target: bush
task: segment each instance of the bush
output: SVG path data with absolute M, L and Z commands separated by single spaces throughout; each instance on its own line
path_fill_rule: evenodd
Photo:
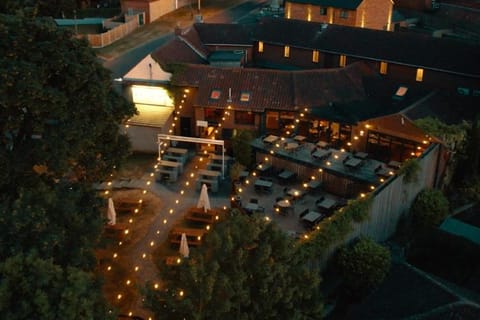
M 425 228 L 437 226 L 446 218 L 449 212 L 449 202 L 442 192 L 436 189 L 423 189 L 417 196 L 410 210 L 415 228 Z
M 380 285 L 386 277 L 390 269 L 391 262 L 391 258 L 389 250 L 381 245 L 366 237 L 361 237 L 351 246 L 345 246 L 340 248 L 336 257 L 336 262 L 339 271 L 343 279 L 347 295 L 353 298 L 359 298 L 364 296 Z

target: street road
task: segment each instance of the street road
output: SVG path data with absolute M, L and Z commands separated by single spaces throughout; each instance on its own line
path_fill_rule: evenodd
M 142 59 L 157 48 L 170 40 L 174 37 L 173 31 L 158 38 L 154 39 L 128 51 L 114 59 L 105 61 L 104 66 L 112 71 L 114 79 L 122 77 Z M 231 22 L 238 23 L 248 23 L 255 20 L 249 18 L 254 17 L 253 14 L 268 2 L 264 0 L 249 0 L 234 7 L 226 9 L 213 16 L 209 17 L 205 22 L 214 23 L 227 23 Z

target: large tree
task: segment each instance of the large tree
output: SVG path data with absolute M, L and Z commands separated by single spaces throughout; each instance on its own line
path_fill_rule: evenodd
M 14 14 L 18 12 L 18 11 L 27 10 L 33 11 L 37 16 L 44 16 L 48 17 L 61 18 L 65 15 L 69 17 L 73 15 L 74 10 L 79 7 L 80 2 L 76 0 L 2 0 L 0 3 L 0 12 L 8 14 Z
M 92 270 L 94 266 L 93 250 L 101 230 L 102 218 L 99 199 L 91 184 L 106 178 L 128 155 L 129 142 L 125 135 L 119 134 L 122 122 L 135 113 L 134 106 L 117 93 L 112 86 L 111 75 L 99 62 L 86 41 L 74 38 L 70 31 L 57 29 L 52 19 L 40 19 L 26 9 L 16 15 L 0 15 L 0 244 L 0 261 L 9 261 L 10 257 L 30 257 L 32 251 L 51 262 L 45 264 L 32 258 L 17 258 L 4 266 L 0 280 L 2 284 L 0 295 L 1 313 L 11 319 L 104 319 L 98 308 L 103 309 L 101 300 L 96 298 L 100 292 L 97 286 L 91 286 L 84 271 Z M 30 269 L 35 273 L 24 282 L 16 281 L 24 275 L 12 273 L 16 266 L 24 272 Z M 17 290 L 11 289 L 17 282 L 22 284 Z M 77 304 L 65 300 L 79 298 Z M 15 301 L 18 297 L 33 301 Z
M 322 308 L 322 301 L 319 295 L 319 270 L 301 260 L 297 244 L 273 223 L 262 218 L 239 215 L 230 217 L 216 226 L 206 237 L 201 247 L 190 251 L 190 258 L 184 259 L 182 263 L 173 267 L 162 267 L 164 286 L 161 290 L 147 289 L 147 303 L 159 319 L 319 319 Z
M 51 19 L 34 19 L 27 17 L 0 15 L 0 168 L 0 193 L 11 192 L 13 186 L 17 187 L 31 184 L 32 175 L 42 174 L 49 179 L 65 179 L 90 182 L 102 180 L 125 158 L 128 147 L 128 139 L 119 133 L 119 124 L 135 112 L 134 107 L 113 90 L 110 73 L 99 63 L 93 51 L 85 40 L 73 38 L 70 30 L 58 30 Z
M 26 255 L 20 254 L 7 259 L 0 264 L 0 313 L 2 319 L 17 320 L 38 319 L 101 320 L 110 319 L 108 311 L 104 306 L 103 299 L 98 288 L 98 284 L 92 275 L 72 267 L 64 269 L 54 264 L 49 260 L 44 260 L 33 254 Z

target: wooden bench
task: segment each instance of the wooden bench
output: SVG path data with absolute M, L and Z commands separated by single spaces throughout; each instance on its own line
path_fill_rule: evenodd
M 203 236 L 206 232 L 206 230 L 197 228 L 175 228 L 170 231 L 169 238 L 170 243 L 175 244 L 180 244 L 182 234 L 185 233 L 187 238 L 187 242 L 189 246 L 196 246 L 200 244 Z
M 114 203 L 115 211 L 121 213 L 121 212 L 126 213 L 132 212 L 136 209 L 141 209 L 143 205 L 143 200 L 141 203 L 137 200 L 118 200 Z
M 210 224 L 214 223 L 217 218 L 218 215 L 219 217 L 219 212 L 218 212 L 214 210 L 207 210 L 207 212 L 205 212 L 203 208 L 199 208 L 193 207 L 194 208 L 190 208 L 185 216 L 185 219 L 190 221 L 199 222 Z

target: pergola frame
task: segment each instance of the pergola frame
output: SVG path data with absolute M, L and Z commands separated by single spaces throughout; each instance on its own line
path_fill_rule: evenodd
M 157 137 L 159 159 L 161 159 L 161 148 L 163 140 L 171 141 L 175 141 L 190 142 L 198 144 L 207 144 L 222 145 L 222 180 L 225 175 L 225 162 L 224 155 L 225 151 L 224 144 L 224 140 L 220 140 L 200 138 L 191 137 L 174 135 L 162 134 L 158 134 Z

